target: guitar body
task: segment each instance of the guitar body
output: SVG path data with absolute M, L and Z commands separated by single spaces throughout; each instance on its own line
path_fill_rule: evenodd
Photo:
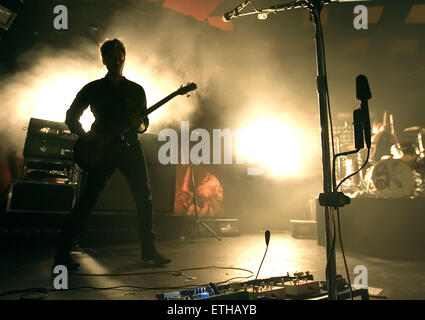
M 79 138 L 76 142 L 74 146 L 74 160 L 78 165 L 82 169 L 88 172 L 95 170 L 99 167 L 100 163 L 104 160 L 107 155 L 107 141 L 105 141 L 104 137 L 89 132 L 89 133 Z

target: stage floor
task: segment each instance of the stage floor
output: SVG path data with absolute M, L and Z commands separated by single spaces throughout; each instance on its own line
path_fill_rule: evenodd
M 137 243 L 127 245 L 84 248 L 82 252 L 73 253 L 74 258 L 81 263 L 79 273 L 94 274 L 139 274 L 135 275 L 107 276 L 93 276 L 69 275 L 69 288 L 82 287 L 92 287 L 101 288 L 123 286 L 143 287 L 146 289 L 122 288 L 113 290 L 85 289 L 52 291 L 48 293 L 46 300 L 110 300 L 154 300 L 157 293 L 176 291 L 173 287 L 202 286 L 211 282 L 218 283 L 235 277 L 255 277 L 266 247 L 263 232 L 239 235 L 238 237 L 223 237 L 221 242 L 211 237 L 196 238 L 192 241 L 179 240 L 156 242 L 159 251 L 173 260 L 168 266 L 161 268 L 145 268 L 140 261 L 140 250 Z M 389 299 L 425 299 L 425 261 L 404 261 L 390 260 L 346 251 L 351 280 L 355 278 L 354 269 L 355 265 L 365 265 L 368 271 L 369 287 L 379 288 L 383 289 L 381 296 L 385 296 Z M 315 280 L 325 280 L 325 248 L 317 244 L 317 239 L 294 239 L 289 232 L 272 232 L 269 249 L 258 278 L 266 278 L 274 276 L 281 276 L 298 271 L 310 271 Z M 54 288 L 51 270 L 54 247 L 37 249 L 3 251 L 0 269 L 0 293 L 29 288 Z M 337 273 L 346 278 L 341 252 L 337 250 Z M 0 299 L 20 299 L 22 293 L 0 296 Z M 248 270 L 237 270 L 232 268 L 240 268 Z M 248 280 L 242 278 L 238 281 Z

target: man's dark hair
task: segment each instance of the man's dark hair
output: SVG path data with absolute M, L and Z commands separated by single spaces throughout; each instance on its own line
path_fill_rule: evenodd
M 102 58 L 106 58 L 104 57 L 115 48 L 120 48 L 123 53 L 125 57 L 126 53 L 126 50 L 124 45 L 121 41 L 117 39 L 112 39 L 114 40 L 107 40 L 104 42 L 102 44 L 100 48 Z

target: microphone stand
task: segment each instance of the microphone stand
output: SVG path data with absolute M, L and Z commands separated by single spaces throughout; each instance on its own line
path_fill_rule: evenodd
M 332 184 L 330 160 L 329 132 L 327 90 L 328 88 L 326 72 L 326 67 L 324 57 L 324 44 L 320 14 L 323 7 L 323 2 L 319 0 L 314 0 L 310 2 L 311 6 L 310 9 L 315 27 L 315 39 L 317 64 L 317 88 L 319 104 L 321 133 L 323 182 L 323 189 L 324 193 L 330 193 L 333 191 Z M 337 300 L 336 275 L 336 266 L 335 249 L 332 245 L 333 239 L 336 235 L 334 233 L 334 213 L 331 207 L 325 206 L 326 249 L 327 257 L 328 269 L 326 273 L 328 293 L 329 300 Z
M 221 241 L 221 239 L 213 229 L 208 226 L 205 222 L 200 220 L 198 215 L 198 211 L 197 206 L 198 208 L 197 197 L 197 193 L 195 181 L 194 172 L 192 164 L 191 163 L 189 164 L 191 179 L 191 183 L 193 191 L 192 203 L 194 206 L 195 218 L 194 225 L 195 223 L 194 227 L 196 230 L 198 234 L 199 232 L 199 224 L 201 225 L 215 237 L 220 241 Z
M 310 11 L 312 20 L 315 27 L 315 37 L 316 57 L 317 75 L 316 79 L 317 85 L 318 100 L 320 116 L 322 155 L 323 185 L 323 190 L 325 194 L 331 194 L 333 190 L 331 167 L 329 137 L 328 104 L 328 86 L 327 82 L 322 25 L 320 15 L 324 5 L 333 2 L 337 2 L 334 0 L 299 0 L 273 6 L 267 9 L 257 10 L 251 2 L 250 3 L 255 11 L 241 14 L 238 12 L 230 18 L 235 18 L 248 15 L 257 14 L 264 19 L 270 13 L 275 13 L 281 11 L 286 11 L 298 8 L 306 8 Z M 335 236 L 334 219 L 334 212 L 332 206 L 324 206 L 325 212 L 326 244 L 327 268 L 326 273 L 326 277 L 329 300 L 337 300 L 336 275 L 336 268 L 335 249 L 332 245 Z

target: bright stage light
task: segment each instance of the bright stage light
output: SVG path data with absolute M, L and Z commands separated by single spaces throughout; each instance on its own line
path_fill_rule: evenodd
M 25 121 L 31 118 L 36 118 L 53 121 L 61 122 L 65 121 L 66 112 L 71 105 L 77 94 L 85 84 L 97 79 L 103 78 L 106 70 L 102 68 L 98 67 L 89 68 L 85 67 L 61 70 L 61 72 L 53 71 L 59 69 L 54 66 L 49 66 L 41 76 L 33 77 L 31 83 L 26 86 L 21 86 L 16 91 L 17 98 L 16 103 L 19 114 L 19 118 Z M 127 79 L 137 82 L 143 86 L 147 95 L 148 107 L 160 100 L 166 95 L 158 90 L 158 88 L 151 83 L 144 80 L 152 77 L 148 74 L 144 74 L 143 70 L 133 63 L 129 62 L 125 68 L 124 74 Z M 84 112 L 80 119 L 82 126 L 85 131 L 89 131 L 94 120 L 92 113 L 88 107 Z M 164 115 L 165 108 L 164 106 L 149 116 L 152 122 Z
M 268 17 L 268 13 L 259 13 L 257 16 L 258 19 L 261 20 L 266 20 Z
M 82 87 L 82 86 L 90 81 L 87 76 L 79 74 L 70 74 L 59 77 L 56 77 L 49 80 L 44 80 L 39 82 L 32 92 L 29 92 L 24 100 L 26 105 L 31 107 L 32 111 L 30 118 L 37 118 L 47 120 L 62 122 L 65 120 L 66 112 L 70 106 L 76 95 Z M 90 130 L 91 125 L 94 121 L 94 117 L 89 108 L 83 113 L 80 119 L 83 129 L 86 131 Z M 24 112 L 24 117 L 26 112 L 25 108 L 20 110 Z
M 299 138 L 294 129 L 288 124 L 276 118 L 268 117 L 253 122 L 247 126 L 240 130 L 237 140 L 237 153 L 244 156 L 247 162 L 260 164 L 266 167 L 269 174 L 278 177 L 285 177 L 296 176 L 299 172 L 301 168 L 301 155 Z

